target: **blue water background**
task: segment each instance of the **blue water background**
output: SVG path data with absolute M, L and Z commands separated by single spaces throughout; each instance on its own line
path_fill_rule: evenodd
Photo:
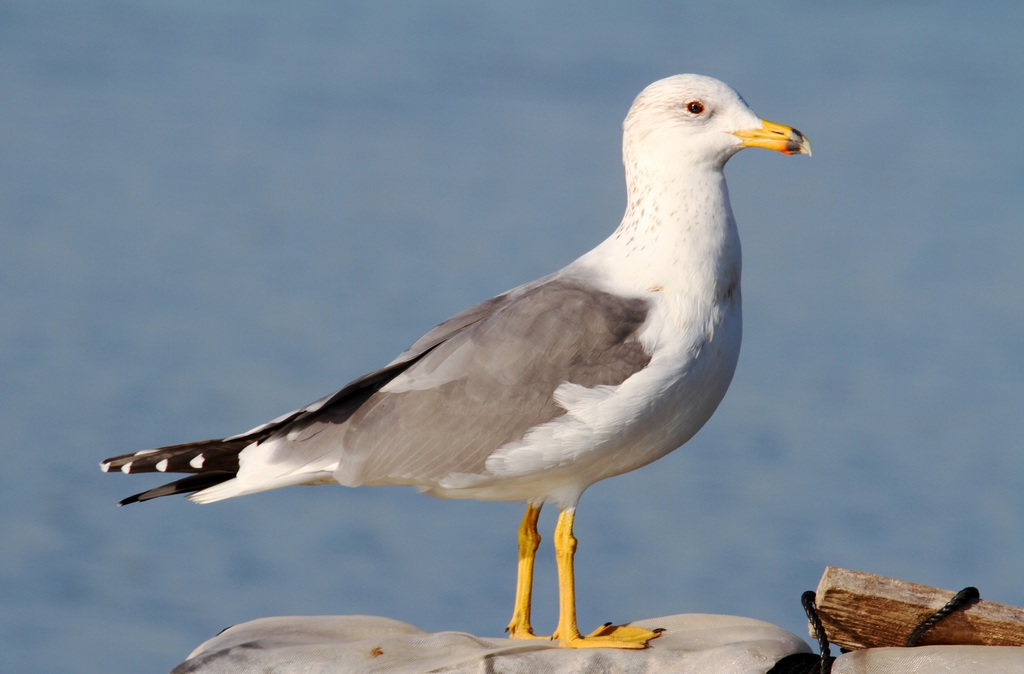
M 428 328 L 470 304 L 560 267 L 608 235 L 622 214 L 620 123 L 633 97 L 648 81 L 679 72 L 701 72 L 731 82 L 761 116 L 803 129 L 815 145 L 812 159 L 748 150 L 727 169 L 745 249 L 745 341 L 736 380 L 715 418 L 686 448 L 643 470 L 596 485 L 584 496 L 577 519 L 579 608 L 582 626 L 683 612 L 729 613 L 764 619 L 803 634 L 799 597 L 830 563 L 954 589 L 974 583 L 985 598 L 1024 606 L 1024 89 L 1024 6 L 1011 3 L 610 2 L 420 3 L 9 0 L 0 4 L 0 651 L 11 672 L 162 672 L 224 626 L 267 615 L 374 613 L 428 628 L 499 635 L 511 614 L 518 505 L 430 500 L 408 489 L 294 488 L 199 508 L 180 498 L 118 509 L 114 502 L 159 480 L 99 473 L 96 462 L 114 453 L 239 432 L 331 391 L 386 362 Z M 550 631 L 556 618 L 549 513 L 545 511 L 536 603 L 536 627 Z

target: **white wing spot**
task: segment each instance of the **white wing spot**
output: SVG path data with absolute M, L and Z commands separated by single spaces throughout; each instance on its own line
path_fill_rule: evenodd
M 166 472 L 168 465 L 168 459 L 165 459 L 158 462 L 155 467 L 157 471 L 162 472 Z
M 189 465 L 193 468 L 197 469 L 201 469 L 205 462 L 205 456 L 201 453 L 196 456 L 190 460 Z
M 134 462 L 127 462 L 121 466 L 121 471 L 126 474 L 130 473 L 132 464 Z
M 111 465 L 110 467 L 110 462 L 106 461 L 100 463 L 100 467 L 101 471 L 105 472 L 109 472 Z

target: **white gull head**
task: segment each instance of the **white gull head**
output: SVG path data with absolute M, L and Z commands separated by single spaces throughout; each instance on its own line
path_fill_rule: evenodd
M 663 161 L 668 165 L 705 165 L 720 169 L 731 156 L 745 147 L 762 147 L 790 154 L 811 154 L 810 144 L 802 134 L 794 129 L 762 120 L 748 106 L 742 97 L 728 85 L 718 80 L 701 75 L 681 74 L 653 82 L 637 96 L 624 122 L 623 149 L 627 162 L 641 158 L 645 163 Z

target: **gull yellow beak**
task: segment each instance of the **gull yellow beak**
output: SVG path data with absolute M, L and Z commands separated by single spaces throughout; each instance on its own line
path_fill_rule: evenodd
M 811 146 L 809 141 L 801 132 L 788 126 L 761 119 L 763 128 L 745 130 L 732 132 L 742 140 L 742 147 L 758 147 L 778 151 L 788 155 L 799 154 L 811 155 Z

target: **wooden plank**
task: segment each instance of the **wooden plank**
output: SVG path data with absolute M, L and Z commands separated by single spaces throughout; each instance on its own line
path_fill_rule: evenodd
M 949 602 L 956 592 L 862 572 L 827 566 L 816 592 L 817 610 L 830 642 L 851 650 L 878 647 L 904 646 L 908 637 L 920 623 Z M 981 645 L 1024 646 L 1024 609 L 982 599 L 961 610 L 955 611 L 923 635 L 917 645 Z

